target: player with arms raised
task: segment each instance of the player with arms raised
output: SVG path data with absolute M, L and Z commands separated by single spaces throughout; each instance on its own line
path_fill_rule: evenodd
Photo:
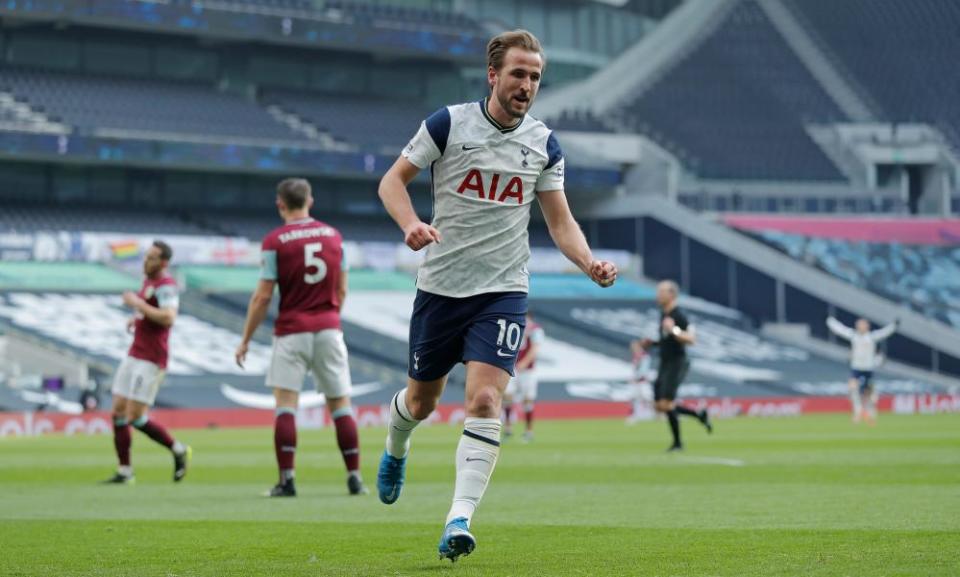
M 407 246 L 416 251 L 428 249 L 417 279 L 418 289 L 410 325 L 408 386 L 393 397 L 386 448 L 380 464 L 377 482 L 380 500 L 389 505 L 399 498 L 404 480 L 410 437 L 415 427 L 434 411 L 443 392 L 448 374 L 457 363 L 466 363 L 465 423 L 456 454 L 456 479 L 452 506 L 439 544 L 440 557 L 454 560 L 473 551 L 476 543 L 469 525 L 494 469 L 500 447 L 502 394 L 513 371 L 523 334 L 527 305 L 529 244 L 527 231 L 532 200 L 538 199 L 554 242 L 571 261 L 600 286 L 612 286 L 618 273 L 614 264 L 596 260 L 569 209 L 563 189 L 564 156 L 550 129 L 527 113 L 536 96 L 544 67 L 544 55 L 539 41 L 529 32 L 520 30 L 497 35 L 487 45 L 489 96 L 482 101 L 443 107 L 425 120 L 411 142 L 380 182 L 379 193 L 384 205 L 403 232 Z M 413 209 L 407 186 L 420 171 L 429 167 L 433 178 L 434 214 L 432 225 L 422 222 Z
M 877 416 L 876 395 L 873 384 L 873 372 L 882 362 L 882 356 L 878 350 L 878 344 L 893 335 L 899 326 L 899 320 L 877 330 L 871 330 L 870 322 L 864 318 L 856 319 L 855 328 L 847 327 L 835 318 L 829 317 L 826 322 L 829 330 L 834 334 L 850 342 L 851 346 L 850 364 L 851 372 L 848 384 L 852 407 L 852 419 L 855 424 L 864 419 L 869 424 L 875 424 Z
M 123 303 L 134 310 L 135 314 L 128 322 L 128 330 L 133 330 L 134 338 L 127 356 L 121 363 L 116 372 L 112 389 L 113 399 L 114 444 L 119 462 L 118 471 L 105 483 L 126 484 L 134 482 L 130 456 L 132 439 L 130 429 L 131 425 L 171 451 L 174 461 L 174 481 L 179 483 L 185 476 L 190 455 L 190 448 L 175 440 L 161 424 L 148 418 L 148 410 L 154 404 L 156 396 L 165 376 L 169 353 L 169 335 L 177 314 L 179 299 L 176 281 L 167 273 L 173 250 L 166 242 L 156 240 L 146 252 L 143 264 L 145 278 L 139 293 L 128 291 L 123 294 Z
M 317 387 L 324 395 L 335 426 L 337 440 L 347 471 L 348 492 L 353 495 L 366 494 L 359 469 L 360 462 L 358 433 L 350 402 L 351 382 L 346 346 L 341 328 L 340 311 L 346 296 L 347 279 L 341 235 L 336 229 L 310 217 L 309 211 L 313 203 L 311 188 L 306 179 L 290 178 L 278 183 L 276 206 L 285 224 L 267 234 L 262 243 L 262 264 L 261 277 L 249 304 L 241 342 L 236 351 L 236 361 L 242 368 L 253 334 L 266 317 L 275 286 L 279 286 L 280 297 L 279 314 L 274 324 L 273 354 L 266 378 L 266 384 L 273 389 L 276 405 L 274 442 L 280 480 L 267 494 L 271 497 L 295 497 L 294 460 L 297 443 L 295 415 L 303 382 L 307 372 L 311 370 Z

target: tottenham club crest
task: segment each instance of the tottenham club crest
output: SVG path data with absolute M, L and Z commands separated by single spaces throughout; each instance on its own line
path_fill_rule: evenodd
M 527 158 L 530 152 L 529 149 L 524 146 L 521 146 L 522 163 L 521 163 L 524 168 L 530 167 L 528 163 Z

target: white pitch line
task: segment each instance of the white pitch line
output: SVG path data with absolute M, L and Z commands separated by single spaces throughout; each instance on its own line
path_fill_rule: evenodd
M 678 456 L 680 460 L 697 463 L 722 465 L 734 467 L 741 467 L 745 465 L 745 461 L 738 459 L 725 458 L 719 457 L 697 456 Z

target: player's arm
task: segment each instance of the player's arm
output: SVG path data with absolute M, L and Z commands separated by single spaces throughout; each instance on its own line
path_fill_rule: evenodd
M 437 229 L 421 221 L 414 209 L 407 187 L 420 170 L 428 166 L 443 155 L 450 132 L 451 118 L 448 108 L 442 108 L 424 120 L 416 134 L 406 147 L 401 155 L 382 178 L 378 190 L 379 196 L 387 211 L 403 232 L 405 242 L 412 250 L 417 251 L 432 243 L 441 241 L 440 234 Z
M 339 306 L 338 310 L 342 310 L 344 306 L 347 294 L 348 280 L 348 270 L 345 268 L 341 270 L 336 290 Z
M 407 186 L 418 174 L 420 169 L 406 158 L 401 156 L 387 172 L 381 180 L 378 191 L 379 196 L 387 211 L 404 233 L 404 241 L 412 250 L 417 251 L 434 242 L 440 242 L 440 234 L 435 228 L 421 221 L 419 217 L 414 210 Z
M 694 327 L 691 325 L 685 330 L 679 328 L 681 327 L 675 326 L 671 331 L 675 339 L 682 344 L 687 345 L 694 345 L 696 342 L 696 335 Z
M 617 269 L 616 265 L 607 261 L 595 260 L 579 225 L 574 218 L 570 210 L 565 194 L 562 189 L 538 192 L 538 197 L 551 237 L 556 245 L 566 257 L 595 282 L 602 287 L 608 287 L 614 284 L 617 277 Z
M 158 294 L 159 306 L 155 307 L 150 304 L 131 291 L 126 291 L 123 295 L 123 301 L 125 304 L 141 314 L 147 319 L 164 327 L 171 327 L 174 323 L 177 313 L 177 308 L 176 303 L 170 303 L 164 302 L 164 298 Z M 163 291 L 163 287 L 157 290 Z
M 242 368 L 249 345 L 257 329 L 264 321 L 268 312 L 276 281 L 261 278 L 249 302 L 241 340 L 236 352 L 236 363 Z
M 264 241 L 261 247 L 261 265 L 260 278 L 248 304 L 241 341 L 235 352 L 235 359 L 238 366 L 242 368 L 250 343 L 257 329 L 264 321 L 268 312 L 278 277 L 278 265 L 276 239 L 269 235 Z
M 826 321 L 827 326 L 830 331 L 837 336 L 850 341 L 854 335 L 853 329 L 844 325 L 839 321 L 833 317 L 828 317 Z
M 893 335 L 896 331 L 899 325 L 899 318 L 892 323 L 879 329 L 875 330 L 870 333 L 872 338 L 875 342 L 883 341 Z
M 669 332 L 676 341 L 684 345 L 693 345 L 696 341 L 696 336 L 694 327 L 688 323 L 685 317 L 681 316 L 679 320 L 676 320 L 672 317 L 668 316 L 664 318 L 662 327 L 665 331 Z

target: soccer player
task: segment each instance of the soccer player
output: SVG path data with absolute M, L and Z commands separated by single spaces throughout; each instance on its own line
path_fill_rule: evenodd
M 179 298 L 176 282 L 167 272 L 173 249 L 166 243 L 156 239 L 145 255 L 143 265 L 145 277 L 139 293 L 123 292 L 123 303 L 135 311 L 127 324 L 128 331 L 133 331 L 133 342 L 126 356 L 116 371 L 112 388 L 113 401 L 114 445 L 119 463 L 117 473 L 105 482 L 112 484 L 130 484 L 135 480 L 130 458 L 131 446 L 131 425 L 171 451 L 174 462 L 173 481 L 180 482 L 186 474 L 192 449 L 173 438 L 161 424 L 148 418 L 148 410 L 154 404 L 156 396 L 165 376 L 169 350 L 169 335 L 177 314 Z
M 626 422 L 629 425 L 637 423 L 640 419 L 644 411 L 643 404 L 643 392 L 648 384 L 649 376 L 651 365 L 651 357 L 643 346 L 643 341 L 636 339 L 630 342 L 631 359 L 633 374 L 631 380 L 633 387 L 633 396 L 631 414 L 627 417 Z
M 873 371 L 881 364 L 882 356 L 877 350 L 877 344 L 893 335 L 899 326 L 899 319 L 880 329 L 872 331 L 869 321 L 863 318 L 857 319 L 854 330 L 832 317 L 826 320 L 829 331 L 851 343 L 851 355 L 850 360 L 851 376 L 848 382 L 848 387 L 852 405 L 852 421 L 857 424 L 864 418 L 870 425 L 875 424 L 877 415 L 876 402 L 876 393 L 872 384 Z
M 477 542 L 470 531 L 471 520 L 491 477 L 500 449 L 502 395 L 513 370 L 523 335 L 527 305 L 529 244 L 527 231 L 531 204 L 537 198 L 553 239 L 564 255 L 600 286 L 612 286 L 618 273 L 614 264 L 595 259 L 568 206 L 563 188 L 564 158 L 555 136 L 543 123 L 527 114 L 536 96 L 544 67 L 544 53 L 538 40 L 528 31 L 516 30 L 493 37 L 487 48 L 487 79 L 492 93 L 481 101 L 443 107 L 428 118 L 380 182 L 379 194 L 387 210 L 402 230 L 407 246 L 416 251 L 426 248 L 426 256 L 420 268 L 410 328 L 408 386 L 393 397 L 386 446 L 379 468 L 377 483 L 381 502 L 392 505 L 401 495 L 412 431 L 435 410 L 453 366 L 466 363 L 464 428 L 456 453 L 456 478 L 453 501 L 439 545 L 440 557 L 454 560 L 473 551 Z M 413 209 L 407 186 L 420 170 L 430 168 L 433 182 L 434 206 L 432 225 L 422 222 Z
M 276 208 L 285 224 L 267 234 L 263 240 L 261 277 L 250 301 L 241 341 L 235 353 L 237 364 L 242 367 L 253 335 L 266 316 L 275 286 L 279 286 L 280 298 L 279 313 L 274 325 L 273 354 L 266 377 L 266 385 L 273 389 L 276 405 L 274 440 L 279 473 L 278 483 L 266 494 L 271 497 L 296 497 L 294 462 L 297 440 L 295 416 L 304 379 L 308 371 L 312 372 L 317 389 L 323 393 L 335 426 L 337 442 L 347 470 L 347 486 L 351 496 L 368 493 L 361 478 L 358 433 L 350 402 L 352 385 L 345 342 L 341 328 L 340 312 L 346 296 L 347 279 L 341 235 L 335 228 L 309 217 L 313 201 L 310 184 L 305 179 L 291 178 L 281 181 L 277 188 Z
M 526 326 L 519 350 L 515 367 L 515 376 L 509 380 L 504 397 L 504 414 L 505 418 L 504 433 L 507 437 L 512 436 L 511 416 L 512 406 L 516 397 L 521 397 L 523 404 L 526 428 L 523 438 L 525 442 L 533 441 L 534 404 L 537 396 L 538 382 L 536 371 L 536 360 L 545 337 L 544 329 L 534 319 L 532 313 L 528 310 L 525 317 Z
M 666 280 L 657 284 L 656 299 L 661 311 L 659 340 L 643 339 L 642 346 L 648 349 L 653 346 L 658 346 L 660 350 L 660 363 L 654 386 L 655 409 L 667 417 L 673 438 L 673 444 L 668 448 L 668 452 L 683 451 L 683 446 L 680 433 L 679 414 L 698 419 L 708 431 L 712 433 L 712 424 L 706 409 L 696 412 L 676 402 L 677 392 L 689 369 L 690 363 L 685 349 L 696 342 L 695 330 L 677 304 L 679 293 L 678 286 L 674 281 Z

